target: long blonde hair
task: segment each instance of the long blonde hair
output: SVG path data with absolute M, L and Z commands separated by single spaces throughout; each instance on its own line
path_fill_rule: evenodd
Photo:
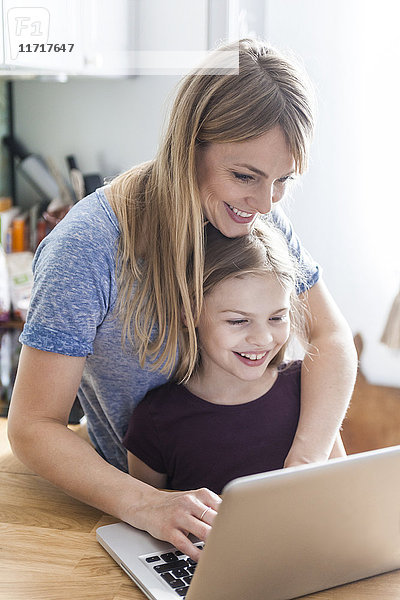
M 286 240 L 282 233 L 274 224 L 257 219 L 256 223 L 249 234 L 236 238 L 227 238 L 210 224 L 206 225 L 205 232 L 206 236 L 203 287 L 204 297 L 211 293 L 220 283 L 232 278 L 239 279 L 247 275 L 255 275 L 259 276 L 274 275 L 284 290 L 289 292 L 290 337 L 274 357 L 269 364 L 279 366 L 284 359 L 287 346 L 290 340 L 296 335 L 306 350 L 307 346 L 309 316 L 307 304 L 299 298 L 296 292 L 296 287 L 307 280 L 297 260 L 290 254 Z M 182 327 L 179 339 L 180 356 L 174 378 L 180 382 L 187 381 L 192 373 L 188 358 L 190 345 L 186 327 Z M 201 365 L 201 354 L 198 350 L 197 362 L 194 371 Z
M 313 99 L 306 76 L 289 60 L 263 41 L 244 39 L 237 43 L 224 46 L 218 50 L 239 49 L 239 73 L 235 75 L 214 75 L 195 70 L 183 79 L 173 105 L 167 130 L 155 159 L 135 167 L 115 178 L 110 185 L 110 201 L 120 225 L 117 270 L 118 298 L 117 309 L 123 324 L 123 339 L 132 342 L 143 366 L 147 359 L 151 367 L 170 375 L 174 369 L 182 312 L 187 315 L 187 335 L 188 341 L 187 374 L 193 370 L 197 357 L 196 324 L 201 310 L 203 294 L 203 217 L 196 175 L 196 150 L 199 144 L 231 142 L 238 142 L 258 137 L 278 125 L 282 128 L 299 173 L 305 171 L 313 127 Z

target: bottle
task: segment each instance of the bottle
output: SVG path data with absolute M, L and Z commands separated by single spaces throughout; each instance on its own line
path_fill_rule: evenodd
M 2 245 L 0 243 L 0 322 L 8 321 L 10 318 L 11 302 L 10 298 L 9 277 L 7 265 L 6 258 Z
M 12 252 L 22 252 L 26 250 L 26 218 L 27 216 L 26 213 L 24 215 L 18 216 L 13 220 L 12 227 Z
M 47 234 L 47 225 L 46 221 L 42 218 L 40 218 L 37 222 L 36 248 L 37 247 Z

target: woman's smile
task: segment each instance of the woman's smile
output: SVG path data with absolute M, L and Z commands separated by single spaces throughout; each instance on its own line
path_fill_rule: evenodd
M 258 213 L 249 213 L 238 209 L 224 202 L 224 203 L 227 208 L 228 213 L 233 220 L 238 223 L 248 223 L 254 220 Z
M 255 220 L 259 214 L 267 214 L 271 210 L 273 203 L 278 202 L 284 195 L 289 180 L 294 172 L 294 160 L 289 148 L 284 134 L 280 127 L 277 126 L 258 137 L 244 142 L 210 143 L 198 147 L 196 160 L 197 178 L 204 217 L 226 237 L 237 237 L 249 233 Z

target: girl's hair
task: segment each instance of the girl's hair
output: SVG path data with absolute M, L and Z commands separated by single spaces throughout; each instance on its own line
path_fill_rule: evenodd
M 118 250 L 117 283 L 119 288 L 117 307 L 123 326 L 123 340 L 134 342 L 142 367 L 147 358 L 152 367 L 170 375 L 174 369 L 182 310 L 187 316 L 188 354 L 188 372 L 195 368 L 197 348 L 195 325 L 201 311 L 203 291 L 203 217 L 196 176 L 196 153 L 198 146 L 209 143 L 238 142 L 255 138 L 277 126 L 282 127 L 299 174 L 305 169 L 313 125 L 312 97 L 305 76 L 293 63 L 267 44 L 259 40 L 244 39 L 237 43 L 223 46 L 222 50 L 239 50 L 239 72 L 235 75 L 208 75 L 201 69 L 186 76 L 181 83 L 171 113 L 168 128 L 155 159 L 135 167 L 115 178 L 109 188 L 111 205 L 118 219 L 121 233 Z
M 233 278 L 241 278 L 247 275 L 263 276 L 268 275 L 274 275 L 285 291 L 290 291 L 290 305 L 289 309 L 290 325 L 290 337 L 270 363 L 270 365 L 280 365 L 283 360 L 288 343 L 295 334 L 306 347 L 308 334 L 307 328 L 308 320 L 308 312 L 306 306 L 297 294 L 296 288 L 304 279 L 304 275 L 301 271 L 298 261 L 290 254 L 285 237 L 275 225 L 258 219 L 257 223 L 249 234 L 238 238 L 227 238 L 210 224 L 206 225 L 206 238 L 203 289 L 205 297 L 213 291 L 220 283 Z M 190 375 L 190 367 L 188 358 L 190 342 L 187 333 L 187 329 L 183 328 L 180 334 L 179 342 L 180 350 L 180 360 L 174 377 L 181 382 L 186 381 Z M 201 358 L 199 351 L 195 370 L 200 364 Z

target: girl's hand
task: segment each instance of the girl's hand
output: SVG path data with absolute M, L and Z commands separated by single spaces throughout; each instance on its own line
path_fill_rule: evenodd
M 154 489 L 149 487 L 143 501 L 135 504 L 131 509 L 132 518 L 128 520 L 133 526 L 147 531 L 154 537 L 168 542 L 197 562 L 201 552 L 187 537 L 191 533 L 204 542 L 210 531 L 221 501 L 218 495 L 206 488 L 191 491 L 179 492 L 167 492 Z

